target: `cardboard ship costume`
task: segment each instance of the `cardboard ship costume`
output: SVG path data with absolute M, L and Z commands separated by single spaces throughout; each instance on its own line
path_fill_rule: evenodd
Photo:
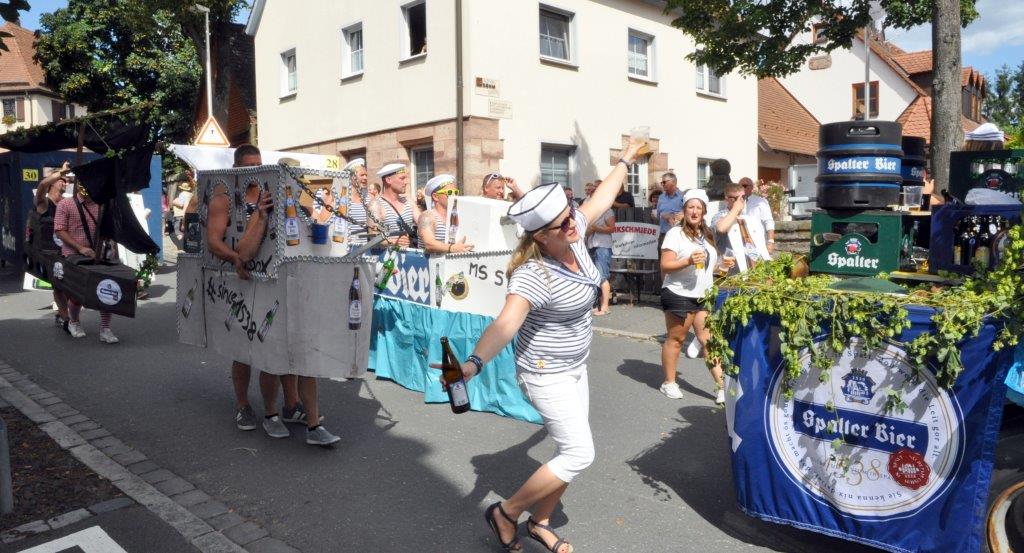
M 197 226 L 200 239 L 178 257 L 176 314 L 180 342 L 212 349 L 225 356 L 273 374 L 294 374 L 313 377 L 360 377 L 367 369 L 373 306 L 373 267 L 356 251 L 350 252 L 347 240 L 338 241 L 328 237 L 331 224 L 317 224 L 300 207 L 300 199 L 312 200 L 316 193 L 306 184 L 308 176 L 334 180 L 328 197 L 337 199 L 345 196 L 338 182 L 348 182 L 348 172 L 265 166 L 199 172 L 196 194 L 201 198 Z M 273 201 L 265 234 L 254 258 L 246 264 L 252 278 L 245 280 L 239 278 L 232 264 L 212 255 L 207 244 L 210 199 L 216 194 L 226 194 L 229 204 L 225 243 L 233 248 L 242 236 L 255 205 L 245 203 L 246 192 L 251 186 L 270 193 Z

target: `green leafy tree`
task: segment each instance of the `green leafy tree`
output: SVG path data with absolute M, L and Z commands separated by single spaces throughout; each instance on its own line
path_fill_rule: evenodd
M 1024 114 L 1024 61 L 1019 66 L 1014 68 L 1004 65 L 996 71 L 995 75 L 988 78 L 989 85 L 988 94 L 983 109 L 984 116 L 1006 132 L 1021 125 Z
M 19 11 L 26 11 L 31 8 L 27 0 L 7 0 L 5 1 L 0 1 L 0 15 L 5 21 L 16 22 L 20 19 Z M 4 39 L 13 36 L 9 33 L 0 31 L 0 50 L 9 51 L 9 47 L 5 44 Z
M 197 2 L 176 0 L 141 0 L 129 2 L 111 2 L 107 0 L 70 0 L 67 7 L 40 17 L 42 31 L 38 40 L 36 57 L 46 73 L 48 84 L 68 101 L 83 105 L 90 111 L 137 107 L 132 113 L 140 121 L 153 124 L 156 140 L 185 141 L 191 139 L 193 131 L 193 114 L 204 71 L 201 53 L 205 47 L 205 33 L 202 15 L 193 9 Z M 230 21 L 245 4 L 242 0 L 216 0 L 203 3 L 211 9 L 211 26 L 214 33 L 218 23 Z M 226 101 L 221 101 L 222 109 L 226 111 Z
M 698 48 L 686 58 L 699 65 L 706 65 L 722 75 L 733 71 L 759 78 L 788 75 L 798 70 L 808 58 L 838 49 L 850 48 L 857 34 L 871 23 L 870 0 L 667 0 L 666 12 L 675 15 L 674 25 L 693 37 Z M 932 122 L 932 164 L 937 186 L 944 189 L 948 171 L 949 152 L 960 145 L 962 134 L 960 127 L 960 28 L 976 18 L 975 0 L 880 0 L 879 4 L 885 11 L 885 25 L 895 28 L 907 28 L 931 21 L 933 30 L 933 101 L 935 115 Z M 818 44 L 793 41 L 801 33 L 810 32 L 816 22 L 824 22 Z

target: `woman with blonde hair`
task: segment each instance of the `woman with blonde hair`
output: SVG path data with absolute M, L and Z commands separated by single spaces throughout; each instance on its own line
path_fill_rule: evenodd
M 473 352 L 461 366 L 467 382 L 515 337 L 516 378 L 522 391 L 543 418 L 545 427 L 557 446 L 557 456 L 539 468 L 509 499 L 490 505 L 484 516 L 503 549 L 517 551 L 522 547 L 517 537 L 518 519 L 526 509 L 532 513 L 525 524 L 529 535 L 553 553 L 571 553 L 574 547 L 551 529 L 549 519 L 570 481 L 593 462 L 594 448 L 589 422 L 589 390 L 586 364 L 591 340 L 591 308 L 600 286 L 600 273 L 591 260 L 582 239 L 589 224 L 611 207 L 641 144 L 631 139 L 620 161 L 588 200 L 576 209 L 556 182 L 533 188 L 511 206 L 508 213 L 525 231 L 507 269 L 510 276 L 505 305 L 496 319 L 485 329 Z
M 682 219 L 668 231 L 662 244 L 660 264 L 663 280 L 661 303 L 665 316 L 667 335 L 662 350 L 662 362 L 665 379 L 659 390 L 669 398 L 680 400 L 683 396 L 676 381 L 678 360 L 681 349 L 692 327 L 701 346 L 705 346 L 710 335 L 705 325 L 706 318 L 709 312 L 703 298 L 708 289 L 713 285 L 714 270 L 719 266 L 728 271 L 734 261 L 725 256 L 719 264 L 714 235 L 704 219 L 707 211 L 708 197 L 705 191 L 700 189 L 691 189 L 684 193 Z M 716 404 L 723 404 L 725 399 L 722 370 L 718 362 L 709 368 L 716 385 Z

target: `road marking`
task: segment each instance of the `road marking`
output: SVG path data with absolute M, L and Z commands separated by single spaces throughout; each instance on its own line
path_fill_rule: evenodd
M 21 553 L 60 553 L 68 550 L 79 551 L 83 553 L 128 553 L 121 547 L 99 526 L 95 526 L 22 551 Z

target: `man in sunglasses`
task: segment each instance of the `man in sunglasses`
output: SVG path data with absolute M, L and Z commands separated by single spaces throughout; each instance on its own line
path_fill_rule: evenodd
M 657 201 L 653 215 L 655 219 L 660 224 L 658 245 L 659 250 L 666 234 L 680 220 L 683 208 L 683 194 L 678 188 L 676 175 L 670 171 L 662 175 L 661 184 L 663 191 Z
M 505 187 L 509 187 L 509 199 L 515 201 L 522 197 L 523 194 L 515 180 L 497 173 L 490 173 L 484 177 L 481 192 L 481 196 L 486 198 L 502 200 L 506 200 Z
M 473 245 L 466 242 L 466 235 L 456 242 L 457 227 L 459 223 L 456 206 L 459 192 L 454 175 L 442 174 L 432 178 L 427 182 L 424 195 L 426 206 L 418 221 L 418 234 L 420 242 L 427 253 L 436 254 L 459 253 L 473 251 Z

